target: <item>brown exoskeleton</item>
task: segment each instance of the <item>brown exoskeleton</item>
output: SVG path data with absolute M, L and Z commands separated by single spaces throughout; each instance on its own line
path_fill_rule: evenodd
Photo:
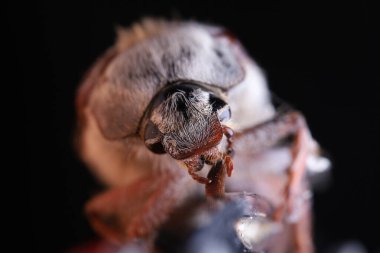
M 225 191 L 254 192 L 267 198 L 275 208 L 273 219 L 288 224 L 294 236 L 294 241 L 285 252 L 290 248 L 298 252 L 313 252 L 313 247 L 310 232 L 309 188 L 305 176 L 306 160 L 312 156 L 318 156 L 318 146 L 311 137 L 304 119 L 299 112 L 291 111 L 277 114 L 261 70 L 246 53 L 237 40 L 223 28 L 191 22 L 170 22 L 154 20 L 146 20 L 128 29 L 119 29 L 117 42 L 93 66 L 80 88 L 77 100 L 78 122 L 78 148 L 82 158 L 109 190 L 93 198 L 86 206 L 86 211 L 95 230 L 111 241 L 122 243 L 137 238 L 151 238 L 157 228 L 167 220 L 173 210 L 193 196 L 201 194 L 200 187 L 191 178 L 206 186 L 206 196 L 223 200 Z M 281 141 L 292 137 L 290 144 Z M 232 176 L 225 180 L 226 175 Z

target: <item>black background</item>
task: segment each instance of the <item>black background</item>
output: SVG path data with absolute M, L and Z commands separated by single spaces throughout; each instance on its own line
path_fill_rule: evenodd
M 304 112 L 313 133 L 333 159 L 332 182 L 327 191 L 315 194 L 315 232 L 319 253 L 348 240 L 359 240 L 371 253 L 379 249 L 379 208 L 375 205 L 378 201 L 379 151 L 379 81 L 378 34 L 380 29 L 375 20 L 376 9 L 363 1 L 349 3 L 315 2 L 299 3 L 289 2 L 243 3 L 246 1 L 213 2 L 209 1 L 155 2 L 137 0 L 133 1 L 58 3 L 31 3 L 27 5 L 16 2 L 9 3 L 7 10 L 10 48 L 11 56 L 8 66 L 14 71 L 13 82 L 22 84 L 24 98 L 22 124 L 25 128 L 26 154 L 28 158 L 27 183 L 31 213 L 31 226 L 27 231 L 33 242 L 32 246 L 33 252 L 58 252 L 95 237 L 82 214 L 83 203 L 100 187 L 75 155 L 72 140 L 75 123 L 74 99 L 76 89 L 85 71 L 102 52 L 114 42 L 114 25 L 129 25 L 144 16 L 187 18 L 224 25 L 233 31 L 250 53 L 265 70 L 272 90 Z

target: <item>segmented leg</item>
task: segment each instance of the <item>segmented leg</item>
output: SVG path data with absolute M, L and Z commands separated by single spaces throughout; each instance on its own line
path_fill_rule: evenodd
M 207 183 L 205 188 L 206 190 L 206 195 L 210 197 L 217 198 L 223 198 L 225 193 L 225 182 L 224 184 L 226 171 L 224 160 L 219 160 L 210 170 L 207 176 L 207 177 L 210 181 L 211 182 Z
M 295 251 L 299 253 L 310 253 L 314 252 L 314 249 L 312 237 L 312 230 L 311 225 L 312 227 L 311 209 L 310 204 L 304 202 L 302 208 L 302 212 L 299 217 L 296 223 L 293 224 L 294 242 Z
M 211 180 L 207 178 L 200 176 L 197 174 L 197 170 L 193 169 L 195 168 L 188 167 L 188 171 L 189 175 L 191 175 L 192 178 L 198 182 L 202 184 L 206 184 L 210 183 Z
M 187 184 L 186 182 L 190 182 L 187 176 L 183 174 L 173 175 L 168 174 L 162 175 L 153 175 L 153 174 L 126 186 L 116 187 L 96 196 L 86 204 L 86 213 L 94 229 L 105 238 L 117 244 L 122 244 L 130 240 L 137 238 L 149 238 L 158 226 L 162 224 L 168 217 L 175 206 L 179 204 L 188 193 Z
M 306 162 L 308 154 L 308 147 L 310 139 L 309 131 L 303 118 L 296 115 L 293 119 L 296 129 L 295 138 L 292 149 L 292 162 L 287 171 L 288 175 L 288 182 L 285 189 L 284 195 L 284 205 L 278 209 L 276 214 L 278 219 L 290 219 L 290 222 L 294 222 L 293 229 L 293 235 L 295 248 L 295 252 L 300 253 L 310 253 L 314 252 L 311 233 L 311 225 L 310 227 L 311 220 L 308 199 L 304 199 L 302 195 L 306 190 L 304 188 L 302 184 L 305 176 Z
M 291 113 L 282 114 L 271 120 L 249 129 L 235 135 L 234 148 L 237 152 L 254 154 L 269 148 L 275 145 L 281 140 L 291 135 L 295 135 L 291 150 L 292 154 L 292 161 L 287 171 L 288 177 L 288 181 L 285 187 L 284 194 L 284 202 L 275 213 L 275 219 L 280 221 L 284 220 L 288 222 L 295 222 L 293 226 L 295 247 L 296 252 L 301 253 L 308 253 L 313 252 L 310 230 L 307 226 L 303 226 L 302 223 L 310 222 L 308 217 L 295 217 L 298 215 L 295 204 L 301 190 L 303 190 L 302 183 L 305 175 L 306 161 L 308 153 L 308 147 L 310 139 L 309 131 L 302 115 L 297 112 L 289 112 Z
M 254 127 L 244 130 L 244 131 L 235 133 L 233 145 L 234 150 L 239 153 L 251 154 L 255 154 L 265 150 L 272 147 L 277 144 L 281 140 L 285 138 L 295 134 L 303 123 L 301 119 L 303 118 L 301 114 L 297 112 L 290 112 L 285 114 L 281 114 L 270 120 L 262 123 Z
M 231 177 L 233 169 L 233 164 L 231 156 L 227 155 L 226 157 L 225 155 L 224 162 L 226 167 L 226 171 L 228 176 Z
M 222 126 L 223 132 L 227 139 L 227 145 L 226 152 L 220 154 L 222 157 L 216 161 L 216 162 L 210 170 L 207 176 L 209 181 L 206 185 L 206 195 L 210 197 L 217 198 L 223 198 L 225 191 L 225 179 L 226 173 L 230 177 L 232 173 L 233 169 L 233 164 L 231 156 L 233 155 L 232 140 L 234 133 L 232 129 L 226 126 Z
M 295 204 L 295 198 L 297 198 L 297 193 L 300 191 L 303 178 L 305 176 L 306 162 L 308 151 L 309 136 L 309 132 L 305 124 L 301 123 L 297 131 L 292 149 L 292 162 L 287 171 L 289 179 L 285 191 L 285 200 L 286 206 L 285 215 L 293 215 L 296 210 L 294 210 Z

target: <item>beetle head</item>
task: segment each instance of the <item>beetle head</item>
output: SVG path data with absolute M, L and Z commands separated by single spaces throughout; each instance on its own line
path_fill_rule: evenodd
M 222 122 L 229 119 L 231 115 L 230 109 L 227 103 L 210 90 L 200 85 L 188 82 L 183 82 L 170 85 L 160 90 L 152 100 L 145 114 L 142 124 L 142 132 L 141 134 L 146 146 L 155 153 L 167 153 L 177 160 L 181 160 L 204 153 L 219 144 L 223 135 Z

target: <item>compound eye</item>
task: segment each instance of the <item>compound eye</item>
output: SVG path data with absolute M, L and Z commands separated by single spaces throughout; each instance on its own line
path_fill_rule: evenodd
M 225 122 L 229 120 L 231 117 L 231 110 L 229 106 L 228 105 L 222 108 L 222 109 L 218 111 L 218 117 L 221 122 Z
M 209 102 L 212 106 L 214 112 L 217 112 L 218 116 L 218 119 L 222 122 L 224 122 L 230 119 L 231 117 L 231 112 L 230 107 L 226 102 L 212 94 L 210 94 L 209 101 Z
M 144 140 L 145 144 L 149 150 L 150 149 L 153 152 L 157 154 L 161 154 L 165 153 L 164 147 L 163 146 L 161 142 L 162 138 L 162 134 L 161 133 L 154 124 L 154 123 L 149 120 L 146 126 L 144 134 Z

